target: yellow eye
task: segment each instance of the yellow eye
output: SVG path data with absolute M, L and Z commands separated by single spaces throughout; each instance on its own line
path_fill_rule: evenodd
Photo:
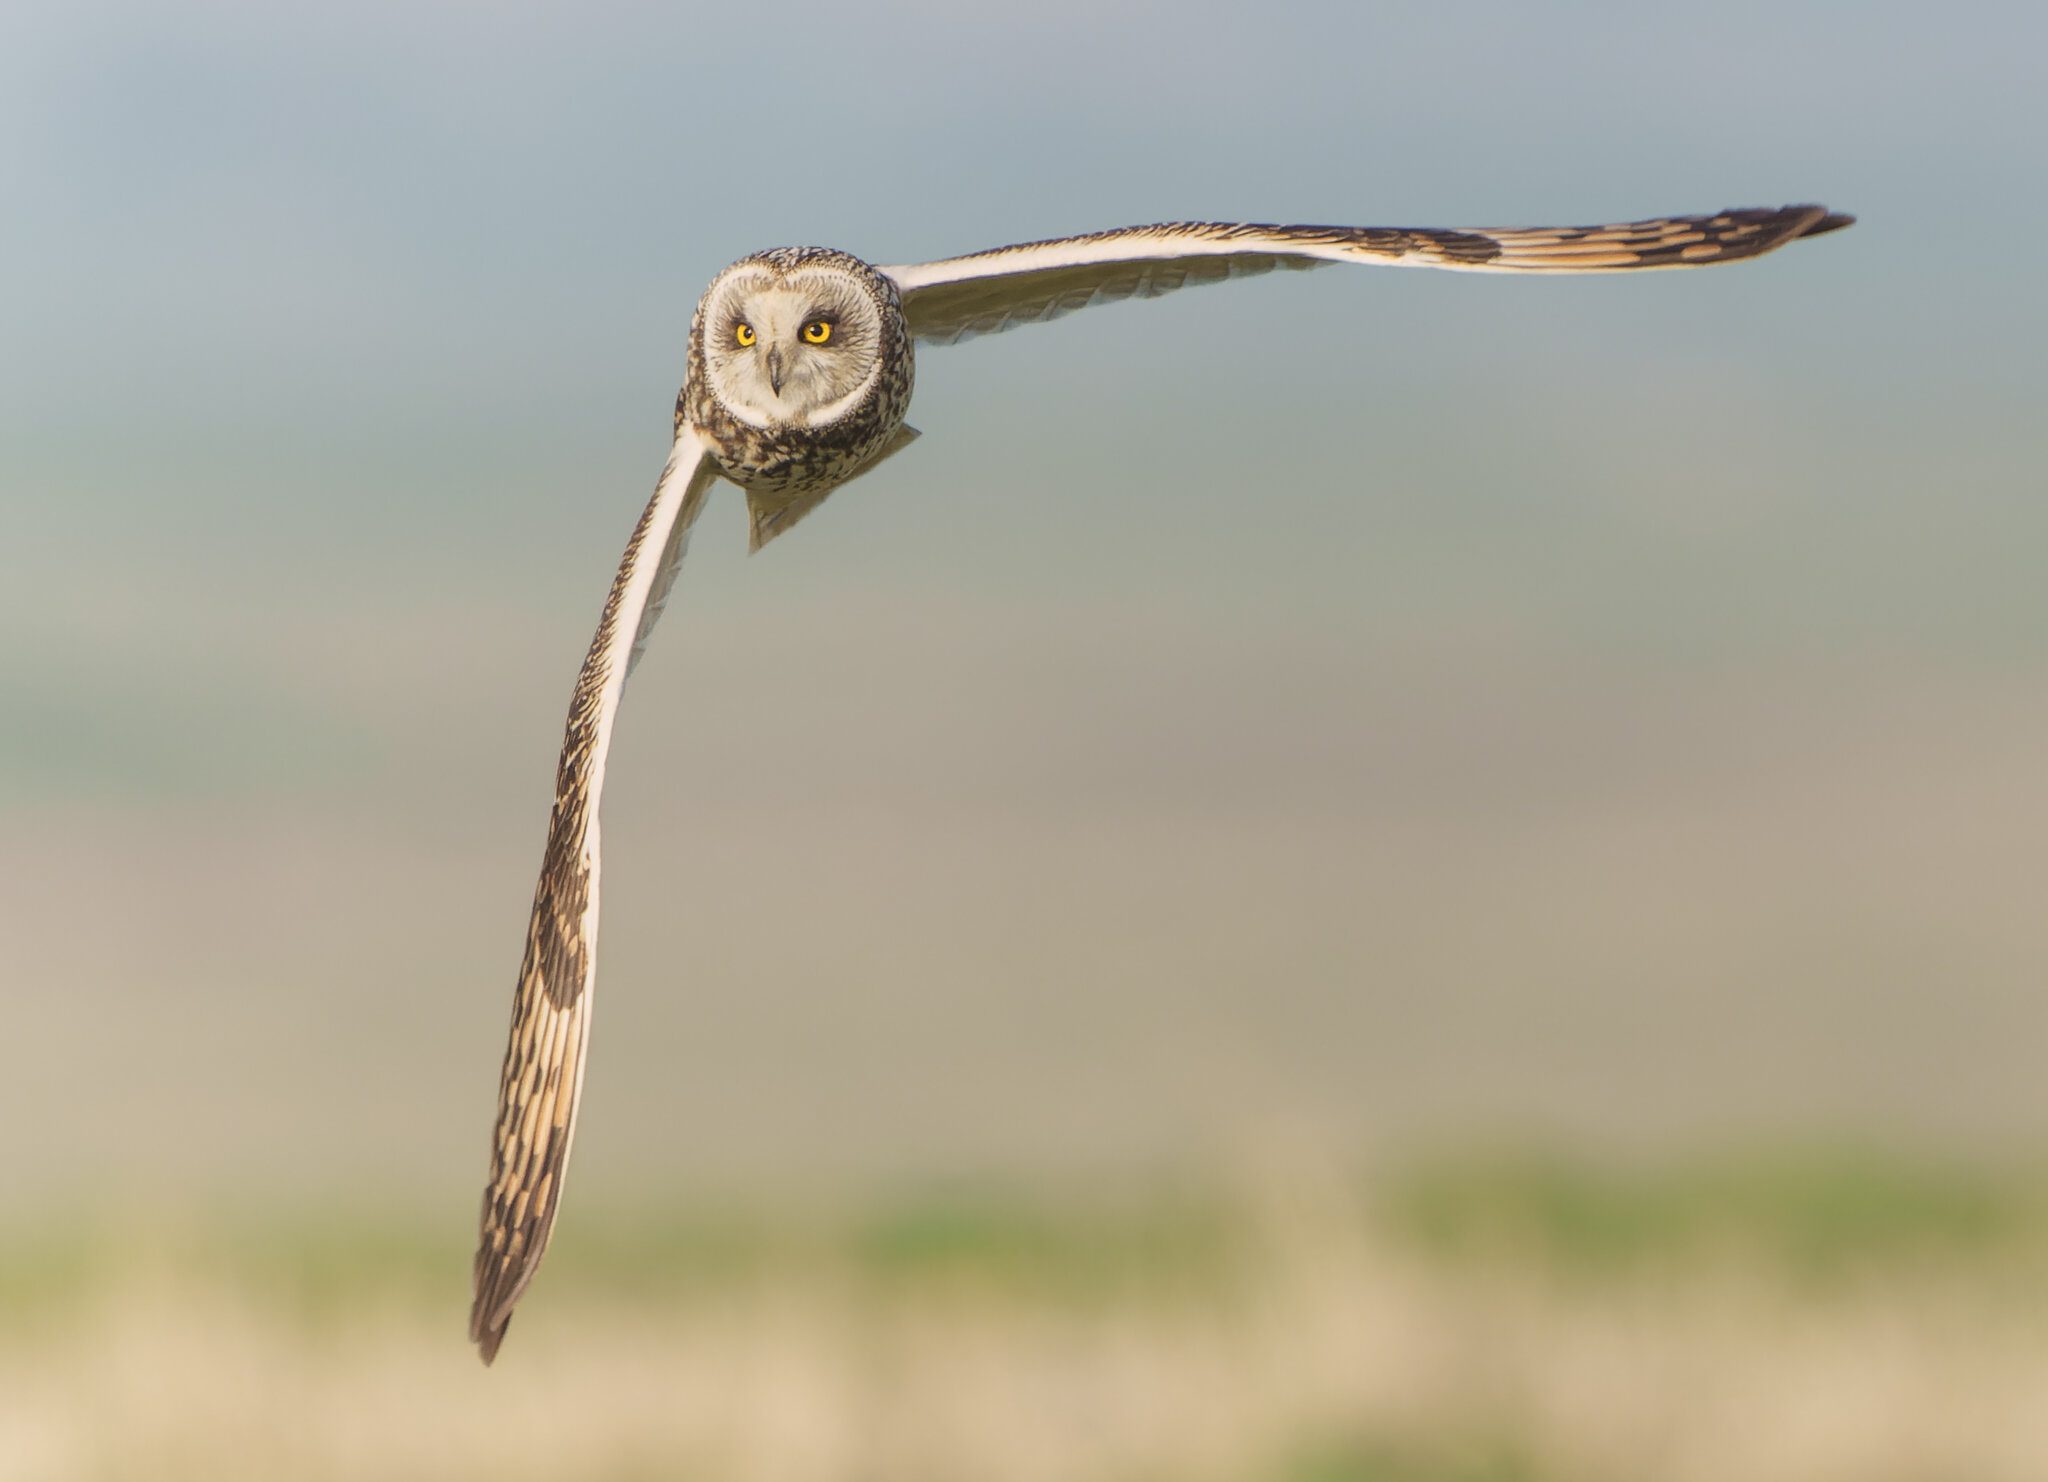
M 750 347 L 755 344 L 757 336 L 753 326 L 741 321 L 736 327 L 734 333 L 736 343 L 741 347 Z
M 823 345 L 831 339 L 833 325 L 827 320 L 818 319 L 804 325 L 801 332 L 805 342 L 815 345 Z

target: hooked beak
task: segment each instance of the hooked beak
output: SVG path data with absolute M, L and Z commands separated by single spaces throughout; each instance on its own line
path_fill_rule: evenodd
M 783 363 L 781 346 L 774 346 L 768 352 L 766 358 L 766 368 L 772 391 L 779 396 L 783 381 Z

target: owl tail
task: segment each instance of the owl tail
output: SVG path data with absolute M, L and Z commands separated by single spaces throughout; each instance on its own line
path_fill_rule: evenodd
M 906 446 L 920 435 L 917 429 L 903 425 L 878 453 L 849 478 L 822 490 L 796 495 L 779 495 L 753 490 L 746 491 L 750 520 L 750 553 L 758 552 L 772 540 L 795 525 L 845 483 L 864 474 Z

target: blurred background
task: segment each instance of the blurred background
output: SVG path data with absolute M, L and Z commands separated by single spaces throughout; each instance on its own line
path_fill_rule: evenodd
M 0 8 L 0 909 L 11 1044 L 0 1246 L 0 1478 L 654 1477 L 1476 1482 L 1625 1479 L 2036 1479 L 2048 1471 L 2048 917 L 2048 466 L 2042 10 L 2021 4 L 1073 5 L 277 7 L 222 0 Z M 569 688 L 617 557 L 664 456 L 690 310 L 720 266 L 766 244 L 818 241 L 891 263 L 1108 225 L 1187 217 L 1412 225 L 1570 224 L 1809 199 L 1859 214 L 1854 230 L 1715 272 L 1556 281 L 1330 269 L 1125 306 L 921 356 L 916 447 L 750 561 L 737 494 L 719 493 L 626 707 L 607 791 L 605 965 L 575 1177 L 549 1262 L 488 1374 L 461 1334 L 498 1064 Z

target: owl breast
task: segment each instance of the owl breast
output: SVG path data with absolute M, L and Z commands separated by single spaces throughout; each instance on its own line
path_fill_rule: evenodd
M 892 441 L 906 417 L 914 381 L 913 346 L 893 281 L 852 255 L 825 248 L 777 248 L 743 259 L 721 274 L 697 306 L 689 339 L 685 380 L 676 403 L 676 426 L 693 425 L 706 438 L 724 475 L 751 493 L 793 497 L 820 496 L 858 473 Z M 707 366 L 705 338 L 719 284 L 741 271 L 762 271 L 783 277 L 800 269 L 842 274 L 873 302 L 879 322 L 878 369 L 863 393 L 826 421 L 776 421 L 743 415 L 721 397 Z

